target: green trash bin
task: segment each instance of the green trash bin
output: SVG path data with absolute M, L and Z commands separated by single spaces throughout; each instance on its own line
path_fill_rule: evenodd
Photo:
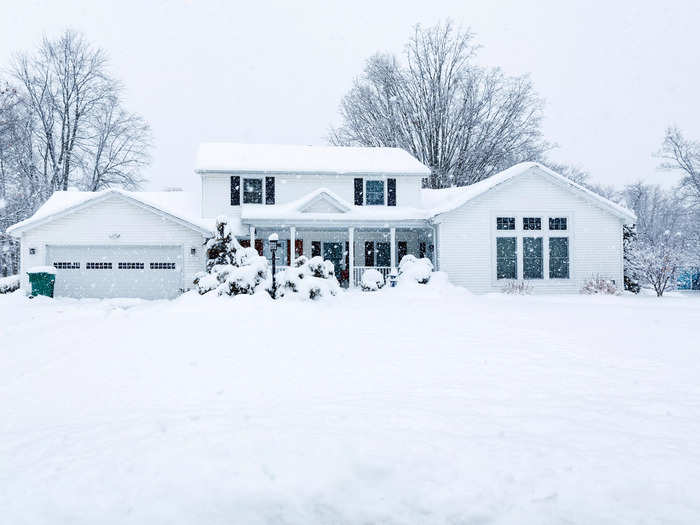
M 39 295 L 50 297 L 54 297 L 55 273 L 55 268 L 46 266 L 48 267 L 34 267 L 27 271 L 28 276 L 31 289 L 31 296 L 33 297 Z

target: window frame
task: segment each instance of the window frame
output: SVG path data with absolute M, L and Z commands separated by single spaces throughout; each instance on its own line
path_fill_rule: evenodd
M 507 210 L 497 209 L 490 212 L 490 232 L 491 242 L 490 264 L 491 286 L 495 288 L 503 286 L 503 282 L 509 280 L 504 278 L 498 278 L 497 259 L 497 237 L 516 237 L 516 259 L 517 263 L 516 272 L 516 280 L 525 280 L 532 283 L 541 283 L 536 286 L 546 285 L 551 286 L 570 286 L 576 277 L 575 264 L 575 241 L 574 230 L 575 217 L 573 211 L 553 210 L 525 210 L 513 209 Z M 568 278 L 549 278 L 549 239 L 553 237 L 563 237 L 568 239 L 569 261 L 569 267 Z M 525 256 L 524 237 L 542 238 L 542 278 L 525 278 Z M 499 230 L 497 226 L 497 218 L 515 218 L 515 230 Z M 523 218 L 541 218 L 541 230 L 525 230 Z M 566 219 L 567 230 L 549 230 L 549 218 Z
M 386 178 L 364 178 L 364 204 L 367 206 L 387 206 L 387 182 Z M 382 203 L 370 203 L 368 198 L 369 194 L 368 184 L 375 182 L 382 182 Z
M 265 204 L 265 186 L 264 181 L 262 177 L 241 177 L 241 204 Z M 250 202 L 246 201 L 246 181 L 257 181 L 260 185 L 260 202 Z

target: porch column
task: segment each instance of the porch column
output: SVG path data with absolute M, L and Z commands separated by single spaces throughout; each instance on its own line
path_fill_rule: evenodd
M 255 247 L 255 228 L 254 226 L 250 226 L 249 228 L 250 238 L 250 247 Z
M 288 261 L 288 265 L 291 267 L 293 262 L 296 258 L 295 246 L 296 236 L 296 229 L 294 226 L 290 226 L 290 261 Z
M 391 268 L 396 268 L 396 228 L 391 226 L 390 231 L 390 250 Z
M 348 268 L 349 272 L 349 287 L 355 286 L 354 279 L 354 227 L 348 227 L 348 241 L 349 245 L 348 254 L 349 266 Z

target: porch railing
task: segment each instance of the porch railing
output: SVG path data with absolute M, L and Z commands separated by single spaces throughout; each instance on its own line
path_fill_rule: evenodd
M 367 269 L 373 269 L 379 271 L 387 282 L 392 268 L 384 266 L 369 267 L 367 266 L 355 266 L 353 273 L 353 286 L 360 286 L 362 276 Z

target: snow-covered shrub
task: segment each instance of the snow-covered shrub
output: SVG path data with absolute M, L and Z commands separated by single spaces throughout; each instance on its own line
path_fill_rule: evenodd
M 528 295 L 532 294 L 533 290 L 529 283 L 525 281 L 510 280 L 504 285 L 502 289 L 502 293 L 506 294 L 515 295 Z
M 215 290 L 220 295 L 253 294 L 268 277 L 268 263 L 266 258 L 259 255 L 254 248 L 243 248 L 232 234 L 226 216 L 217 217 L 216 235 L 205 243 L 207 257 L 206 272 L 200 272 L 195 276 L 194 283 L 197 290 L 201 295 Z
M 9 277 L 0 278 L 0 294 L 4 294 L 14 292 L 20 288 L 20 279 L 19 275 L 7 276 Z
M 599 275 L 592 277 L 586 281 L 580 291 L 581 294 L 594 295 L 600 294 L 601 295 L 619 295 L 620 292 L 615 284 L 611 280 L 605 279 Z
M 419 259 L 414 256 L 409 254 L 404 256 L 401 260 L 399 266 L 399 282 L 416 282 L 422 284 L 426 284 L 429 282 L 433 268 L 432 262 L 427 258 L 423 258 Z
M 361 289 L 364 291 L 376 291 L 382 288 L 385 284 L 385 280 L 382 274 L 377 270 L 373 268 L 369 268 L 364 271 L 361 280 Z
M 316 299 L 320 297 L 336 295 L 340 290 L 340 286 L 335 276 L 333 263 L 318 256 L 310 259 L 302 256 L 295 260 L 290 267 L 277 273 L 275 277 L 278 283 L 274 295 L 278 297 L 294 293 L 299 294 L 302 298 Z

